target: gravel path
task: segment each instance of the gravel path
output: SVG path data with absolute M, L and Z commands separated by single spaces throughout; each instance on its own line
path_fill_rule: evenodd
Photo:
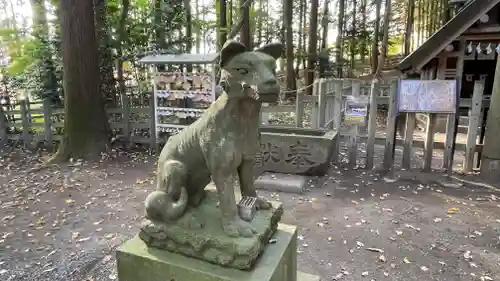
M 309 190 L 301 196 L 289 194 L 261 192 L 260 194 L 273 200 L 283 201 L 286 210 L 282 222 L 299 226 L 298 256 L 299 270 L 320 275 L 323 280 L 499 280 L 500 276 L 500 237 L 499 193 L 492 187 L 479 187 L 467 184 L 444 184 L 440 173 L 423 174 L 419 172 L 397 172 L 398 180 L 380 178 L 364 170 L 348 171 L 342 168 L 333 167 L 327 176 L 311 179 Z M 0 280 L 4 281 L 83 281 L 117 280 L 114 249 L 137 232 L 142 212 L 142 203 L 146 195 L 154 186 L 154 158 L 143 154 L 124 154 L 93 164 L 75 162 L 70 165 L 39 170 L 33 169 L 43 160 L 43 156 L 28 154 L 16 150 L 0 160 L 0 268 Z M 420 156 L 417 151 L 415 158 L 416 164 Z

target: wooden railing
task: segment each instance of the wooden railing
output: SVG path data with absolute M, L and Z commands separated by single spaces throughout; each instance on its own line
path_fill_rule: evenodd
M 288 104 L 266 107 L 262 108 L 262 125 L 266 126 L 273 117 L 283 113 L 292 113 L 293 121 L 286 124 L 272 124 L 288 127 L 309 127 L 314 129 L 331 130 L 338 130 L 348 142 L 349 155 L 360 155 L 356 145 L 342 128 L 344 97 L 348 95 L 370 95 L 370 81 L 339 79 L 320 79 L 314 83 L 314 95 L 308 95 L 299 91 L 295 104 Z M 49 101 L 37 102 L 23 100 L 10 109 L 0 112 L 0 150 L 10 141 L 17 141 L 28 147 L 34 147 L 43 142 L 50 147 L 56 145 L 62 138 L 64 123 L 64 109 L 52 107 Z M 147 144 L 154 148 L 156 144 L 153 105 L 133 107 L 126 97 L 120 108 L 108 108 L 109 123 L 116 135 L 131 143 Z M 403 145 L 406 150 L 404 154 L 403 168 L 409 168 L 409 159 L 412 147 L 426 147 L 426 153 L 432 153 L 432 148 L 440 148 L 447 149 L 443 143 L 435 143 L 431 144 L 413 139 L 413 134 L 408 132 L 405 139 L 396 139 L 395 145 Z M 395 92 L 395 80 L 392 84 L 386 83 L 380 85 L 376 100 L 378 108 L 384 107 L 389 113 L 389 119 L 394 118 L 391 114 Z M 389 137 L 395 134 L 395 129 L 392 125 L 387 128 L 385 136 L 372 136 L 360 132 L 356 138 L 367 139 L 367 147 L 377 144 L 386 145 Z M 483 99 L 481 103 L 474 102 L 470 99 L 460 99 L 460 106 L 466 108 L 472 108 L 476 113 L 478 104 L 482 108 L 489 108 L 489 99 Z M 463 150 L 468 149 L 470 155 L 481 150 L 481 145 L 473 145 L 468 143 L 467 145 L 456 144 L 456 149 Z M 477 124 L 471 122 L 469 130 L 470 134 L 477 133 Z M 338 148 L 333 159 L 338 162 Z M 356 165 L 356 159 L 351 158 L 352 166 Z M 372 153 L 368 158 L 373 159 Z M 469 149 L 474 146 L 473 151 Z

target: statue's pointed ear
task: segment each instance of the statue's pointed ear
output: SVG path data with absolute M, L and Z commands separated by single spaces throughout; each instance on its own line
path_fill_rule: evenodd
M 255 51 L 264 53 L 269 55 L 276 59 L 280 58 L 283 53 L 284 49 L 284 48 L 283 44 L 279 43 L 270 43 L 265 45 L 264 45 L 254 50 Z
M 242 53 L 246 51 L 246 46 L 239 42 L 232 40 L 227 40 L 221 49 L 220 54 L 219 63 L 222 68 L 236 55 Z

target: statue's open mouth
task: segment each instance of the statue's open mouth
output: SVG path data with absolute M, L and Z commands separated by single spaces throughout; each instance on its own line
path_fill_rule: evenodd
M 254 88 L 250 89 L 252 90 L 250 94 L 251 97 L 263 103 L 275 103 L 279 101 L 280 88 L 278 87 L 270 89 L 269 89 L 265 91 L 258 91 L 258 89 Z

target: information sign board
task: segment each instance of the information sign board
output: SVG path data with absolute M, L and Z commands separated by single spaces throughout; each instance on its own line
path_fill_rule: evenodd
M 457 93 L 458 89 L 456 80 L 399 80 L 397 102 L 399 112 L 410 112 L 433 113 L 437 113 L 452 114 L 456 113 L 457 97 Z
M 358 97 L 351 96 L 347 96 L 346 99 L 345 106 L 344 119 L 344 123 L 351 125 L 354 124 L 363 124 L 365 119 L 367 115 L 367 110 L 368 98 L 365 96 L 356 96 Z

